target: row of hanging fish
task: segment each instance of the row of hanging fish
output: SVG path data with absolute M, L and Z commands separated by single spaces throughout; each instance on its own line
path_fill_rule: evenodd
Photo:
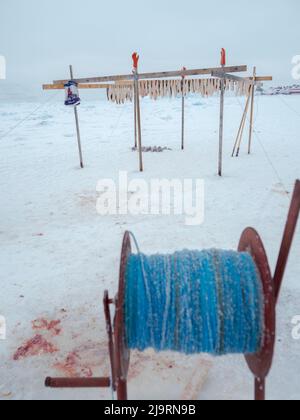
M 204 97 L 213 96 L 215 93 L 220 92 L 221 86 L 221 79 L 213 78 L 207 79 L 163 80 L 139 80 L 139 93 L 141 97 L 149 97 L 152 99 L 156 100 L 163 97 L 171 97 L 186 96 L 189 94 L 200 94 Z M 109 101 L 119 104 L 123 104 L 128 101 L 133 102 L 134 92 L 133 83 L 116 83 L 115 85 L 111 85 L 107 90 L 107 97 Z M 240 96 L 248 94 L 250 85 L 245 81 L 240 81 L 228 80 L 224 80 L 226 90 L 234 92 Z

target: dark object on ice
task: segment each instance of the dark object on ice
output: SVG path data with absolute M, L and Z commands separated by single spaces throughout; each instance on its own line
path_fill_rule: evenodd
M 65 105 L 68 106 L 76 106 L 80 105 L 80 100 L 78 88 L 78 84 L 77 83 L 73 81 L 69 81 L 68 83 L 64 85 L 65 89 L 66 98 L 65 99 Z
M 153 147 L 142 147 L 142 152 L 145 153 L 150 153 L 148 152 L 157 153 L 161 153 L 165 151 L 169 151 L 173 150 L 167 147 L 159 147 L 155 146 Z M 132 150 L 134 152 L 135 152 L 139 149 L 137 147 L 133 147 Z

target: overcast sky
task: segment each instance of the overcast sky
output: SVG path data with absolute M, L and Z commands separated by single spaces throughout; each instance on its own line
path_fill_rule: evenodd
M 131 54 L 136 49 L 141 55 L 140 71 L 175 70 L 184 65 L 189 68 L 198 68 L 218 65 L 220 48 L 226 47 L 229 65 L 248 64 L 250 70 L 256 64 L 259 74 L 273 74 L 276 82 L 292 82 L 291 73 L 291 61 L 293 56 L 300 54 L 299 30 L 300 8 L 300 0 L 215 0 L 211 1 L 191 0 L 152 0 L 148 2 L 141 0 L 111 0 L 107 1 L 95 0 L 76 1 L 62 0 L 1 0 L 0 12 L 0 55 L 5 55 L 7 62 L 7 78 L 10 83 L 24 82 L 38 84 L 62 78 L 68 78 L 68 64 L 74 64 L 75 76 L 81 77 L 128 73 L 131 69 Z

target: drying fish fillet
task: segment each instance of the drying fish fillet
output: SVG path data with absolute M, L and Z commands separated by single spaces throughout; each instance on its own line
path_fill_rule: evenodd
M 139 81 L 139 89 L 141 98 L 148 97 L 155 100 L 159 98 L 168 97 L 173 98 L 182 96 L 186 96 L 190 94 L 199 94 L 206 98 L 220 92 L 221 86 L 221 80 L 216 78 L 198 79 L 188 79 L 147 80 L 143 80 Z M 134 91 L 133 84 L 116 83 L 107 89 L 107 97 L 108 101 L 120 104 L 133 101 Z M 226 91 L 231 91 L 236 93 L 236 95 L 248 95 L 249 91 L 249 83 L 242 81 L 224 80 L 224 86 Z

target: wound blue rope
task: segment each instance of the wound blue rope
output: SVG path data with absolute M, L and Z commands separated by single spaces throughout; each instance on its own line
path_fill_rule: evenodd
M 261 279 L 251 254 L 229 251 L 209 250 L 207 251 L 187 251 L 177 252 L 172 255 L 161 255 L 147 256 L 140 253 L 131 255 L 127 263 L 124 306 L 126 338 L 129 349 L 143 351 L 152 348 L 158 352 L 167 351 L 174 351 L 190 355 L 192 354 L 207 353 L 213 355 L 240 354 L 253 354 L 260 350 L 264 331 L 263 316 L 264 305 Z

